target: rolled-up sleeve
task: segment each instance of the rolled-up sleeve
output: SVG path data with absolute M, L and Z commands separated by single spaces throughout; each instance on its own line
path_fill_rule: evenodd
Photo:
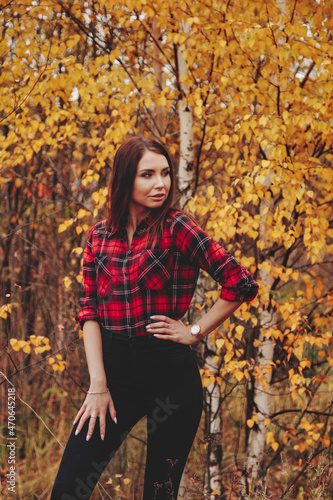
M 88 239 L 83 258 L 83 282 L 84 288 L 80 300 L 80 305 L 81 307 L 75 319 L 80 323 L 81 329 L 85 321 L 89 320 L 100 321 L 98 307 L 97 291 L 96 272 L 95 261 L 93 253 L 93 228 L 88 235 Z
M 259 287 L 249 272 L 227 251 L 216 242 L 187 216 L 182 213 L 175 215 L 173 226 L 173 236 L 177 249 L 188 259 L 190 263 L 203 269 L 217 282 L 222 286 L 220 298 L 229 301 L 250 301 L 254 299 L 258 292 Z

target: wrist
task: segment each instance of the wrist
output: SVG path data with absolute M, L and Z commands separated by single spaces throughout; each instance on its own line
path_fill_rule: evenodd
M 197 341 L 201 340 L 206 336 L 203 334 L 202 327 L 199 323 L 195 323 L 191 325 L 189 329 L 190 330 L 190 334 L 193 340 L 193 341 Z
M 101 392 L 107 389 L 107 382 L 105 377 L 103 378 L 91 378 L 90 381 L 89 391 L 96 392 Z

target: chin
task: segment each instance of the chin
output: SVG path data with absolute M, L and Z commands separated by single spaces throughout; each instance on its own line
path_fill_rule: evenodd
M 149 204 L 149 207 L 159 207 L 163 205 L 165 203 L 166 199 L 165 197 L 164 199 L 160 200 L 151 200 Z

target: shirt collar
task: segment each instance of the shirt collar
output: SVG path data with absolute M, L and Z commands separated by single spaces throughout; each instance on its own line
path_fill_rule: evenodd
M 147 215 L 143 220 L 141 220 L 136 229 L 137 232 L 137 230 L 142 231 L 146 231 L 150 226 L 153 219 L 153 218 L 152 214 Z M 125 231 L 125 227 L 123 224 L 119 224 L 113 227 L 108 231 L 110 236 L 114 236 L 117 232 L 122 233 Z

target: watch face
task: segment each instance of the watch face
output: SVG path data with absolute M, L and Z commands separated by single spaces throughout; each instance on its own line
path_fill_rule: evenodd
M 191 333 L 194 335 L 198 335 L 199 334 L 201 329 L 199 325 L 195 324 L 196 325 L 192 325 L 191 329 Z

